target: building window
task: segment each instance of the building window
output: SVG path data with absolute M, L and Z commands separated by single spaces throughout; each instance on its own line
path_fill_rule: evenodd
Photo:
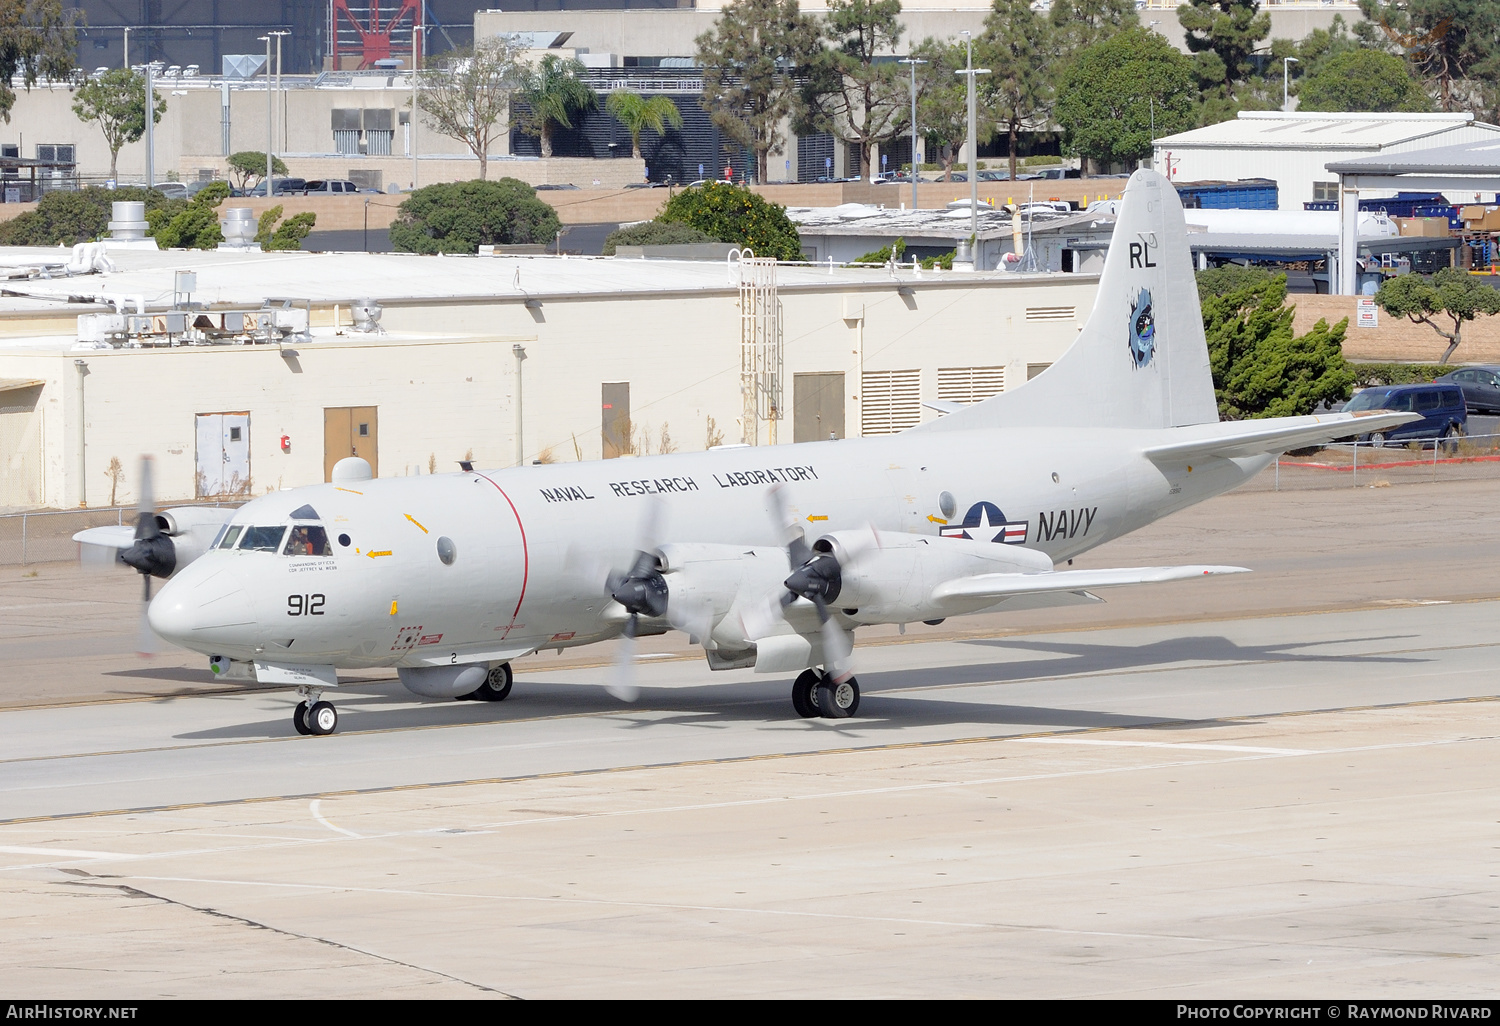
M 1004 391 L 1005 383 L 1005 368 L 1001 366 L 984 367 L 938 368 L 938 400 L 945 402 L 953 402 L 967 405 L 980 402 Z
M 1338 201 L 1338 182 L 1314 182 L 1313 187 L 1313 201 Z
M 920 394 L 920 370 L 912 369 L 891 371 L 867 371 L 862 374 L 861 407 L 861 434 L 867 436 L 892 434 L 916 426 L 921 417 Z
M 70 164 L 75 163 L 75 147 L 70 144 L 41 144 L 36 147 L 36 159 L 47 162 Z

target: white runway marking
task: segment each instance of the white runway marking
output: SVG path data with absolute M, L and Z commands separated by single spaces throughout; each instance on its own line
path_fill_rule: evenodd
M 325 818 L 320 811 L 321 799 L 313 799 L 309 805 L 309 810 L 313 818 L 322 825 L 335 832 L 354 838 L 362 839 L 362 835 L 335 825 Z
M 1324 754 L 1314 750 L 1291 749 L 1218 744 L 1114 740 L 1059 737 L 1025 737 L 1013 739 L 1018 742 L 1046 744 L 1083 745 L 1115 747 L 1134 747 L 1212 751 L 1291 756 Z
M 74 859 L 116 860 L 136 858 L 136 856 L 120 853 L 86 850 L 78 850 L 21 846 L 0 846 L 0 854 L 38 855 Z

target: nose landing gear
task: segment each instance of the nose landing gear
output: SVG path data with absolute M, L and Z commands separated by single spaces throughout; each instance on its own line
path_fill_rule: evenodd
M 851 676 L 837 683 L 828 672 L 807 668 L 795 681 L 792 690 L 792 701 L 794 709 L 800 717 L 846 718 L 856 715 L 860 699 L 860 691 L 857 679 Z
M 332 703 L 321 700 L 322 689 L 301 686 L 296 690 L 303 700 L 295 707 L 292 724 L 299 734 L 324 736 L 332 734 L 337 728 L 338 714 Z

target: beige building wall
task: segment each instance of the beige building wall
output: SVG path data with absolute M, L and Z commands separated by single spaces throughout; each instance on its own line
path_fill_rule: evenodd
M 0 378 L 44 380 L 40 399 L 46 506 L 77 506 L 81 481 L 91 506 L 108 502 L 108 460 L 118 457 L 128 474 L 119 502 L 133 502 L 134 468 L 143 452 L 157 456 L 157 493 L 163 502 L 194 497 L 196 413 L 250 412 L 252 493 L 323 481 L 323 410 L 328 407 L 377 406 L 380 476 L 426 473 L 430 457 L 446 472 L 469 452 L 482 468 L 550 458 L 562 462 L 602 456 L 601 385 L 629 381 L 632 422 L 655 453 L 665 428 L 678 452 L 705 449 L 710 415 L 728 443 L 742 440 L 738 292 L 728 287 L 671 293 L 532 295 L 540 306 L 529 308 L 513 294 L 503 300 L 386 302 L 382 324 L 391 337 L 287 342 L 298 356 L 286 358 L 273 345 L 98 351 L 0 349 Z M 776 427 L 779 442 L 792 441 L 794 374 L 831 371 L 844 373 L 846 436 L 861 435 L 862 372 L 918 371 L 922 399 L 936 399 L 939 368 L 1003 366 L 1008 389 L 1020 385 L 1034 366 L 1051 363 L 1070 345 L 1092 305 L 1098 279 L 1084 274 L 1008 280 L 948 273 L 902 284 L 873 271 L 869 281 L 781 289 L 784 332 L 783 418 Z M 518 448 L 515 344 L 526 349 L 520 368 L 522 433 Z M 314 308 L 314 326 L 332 327 L 333 308 Z M 86 435 L 82 465 L 78 457 L 79 410 Z M 1048 307 L 1047 320 L 1029 321 L 1027 309 Z M 1057 307 L 1074 307 L 1073 320 L 1055 320 Z M 81 397 L 75 359 L 87 362 Z M 495 263 L 510 281 L 512 263 Z M 281 435 L 290 436 L 290 453 L 280 450 Z

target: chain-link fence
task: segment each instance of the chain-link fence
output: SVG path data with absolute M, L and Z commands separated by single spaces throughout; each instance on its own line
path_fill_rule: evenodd
M 1356 442 L 1331 444 L 1311 452 L 1282 455 L 1274 465 L 1240 489 L 1250 491 L 1331 489 L 1391 486 L 1469 480 L 1500 480 L 1500 434 L 1477 434 L 1436 442 L 1388 443 Z
M 0 565 L 12 565 L 75 560 L 79 554 L 79 543 L 72 541 L 72 535 L 86 528 L 133 524 L 137 513 L 134 507 L 112 507 L 99 509 L 35 512 L 0 515 Z M 205 505 L 238 507 L 239 503 L 212 503 Z

